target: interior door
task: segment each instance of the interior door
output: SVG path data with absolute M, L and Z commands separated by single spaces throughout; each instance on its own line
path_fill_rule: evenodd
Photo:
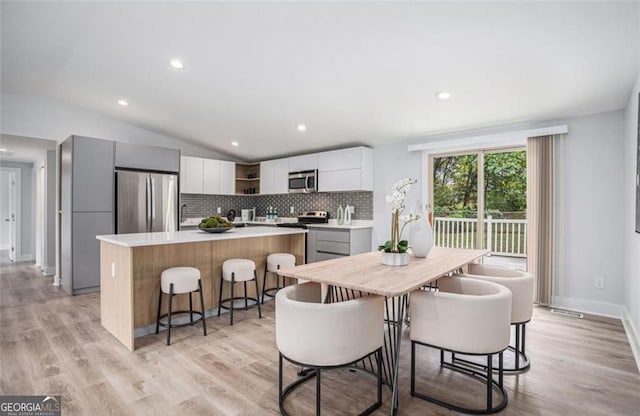
M 0 176 L 0 250 L 7 250 L 9 259 L 12 263 L 16 261 L 16 194 L 15 173 L 6 171 L 1 171 Z

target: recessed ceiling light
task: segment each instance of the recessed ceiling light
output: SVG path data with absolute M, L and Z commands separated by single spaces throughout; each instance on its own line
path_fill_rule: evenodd
M 240 145 L 239 144 L 237 141 L 233 141 L 232 143 L 231 141 L 231 145 L 236 147 Z
M 184 66 L 181 60 L 177 59 L 173 59 L 170 61 L 170 65 L 174 68 L 179 69 L 183 69 L 184 67 Z
M 307 131 L 305 130 L 307 129 L 306 125 L 302 124 L 300 124 L 297 126 L 297 130 L 301 132 Z
M 0 148 L 0 152 L 7 152 L 7 149 L 5 148 Z
M 436 97 L 441 100 L 446 100 L 450 98 L 451 96 L 450 92 L 442 91 L 436 94 Z
M 123 99 L 121 99 L 117 101 L 118 104 L 122 106 L 126 106 L 125 107 L 129 105 L 127 101 Z

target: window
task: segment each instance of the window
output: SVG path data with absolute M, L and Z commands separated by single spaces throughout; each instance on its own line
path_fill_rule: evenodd
M 444 247 L 475 248 L 485 248 L 491 250 L 492 254 L 516 258 L 526 258 L 526 151 L 520 147 L 506 149 L 484 150 L 454 154 L 431 155 L 430 160 L 431 172 L 430 199 L 433 203 L 435 244 Z

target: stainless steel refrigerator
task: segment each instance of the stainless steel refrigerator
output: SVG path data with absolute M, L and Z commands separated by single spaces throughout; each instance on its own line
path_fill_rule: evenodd
M 176 231 L 178 224 L 177 212 L 178 208 L 178 174 L 165 174 L 125 170 L 116 170 L 116 234 L 151 232 Z

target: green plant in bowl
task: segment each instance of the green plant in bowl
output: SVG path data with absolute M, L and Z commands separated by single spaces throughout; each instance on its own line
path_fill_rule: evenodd
M 234 227 L 234 224 L 222 218 L 222 217 L 218 215 L 202 219 L 200 225 L 199 223 L 199 228 L 229 228 Z

